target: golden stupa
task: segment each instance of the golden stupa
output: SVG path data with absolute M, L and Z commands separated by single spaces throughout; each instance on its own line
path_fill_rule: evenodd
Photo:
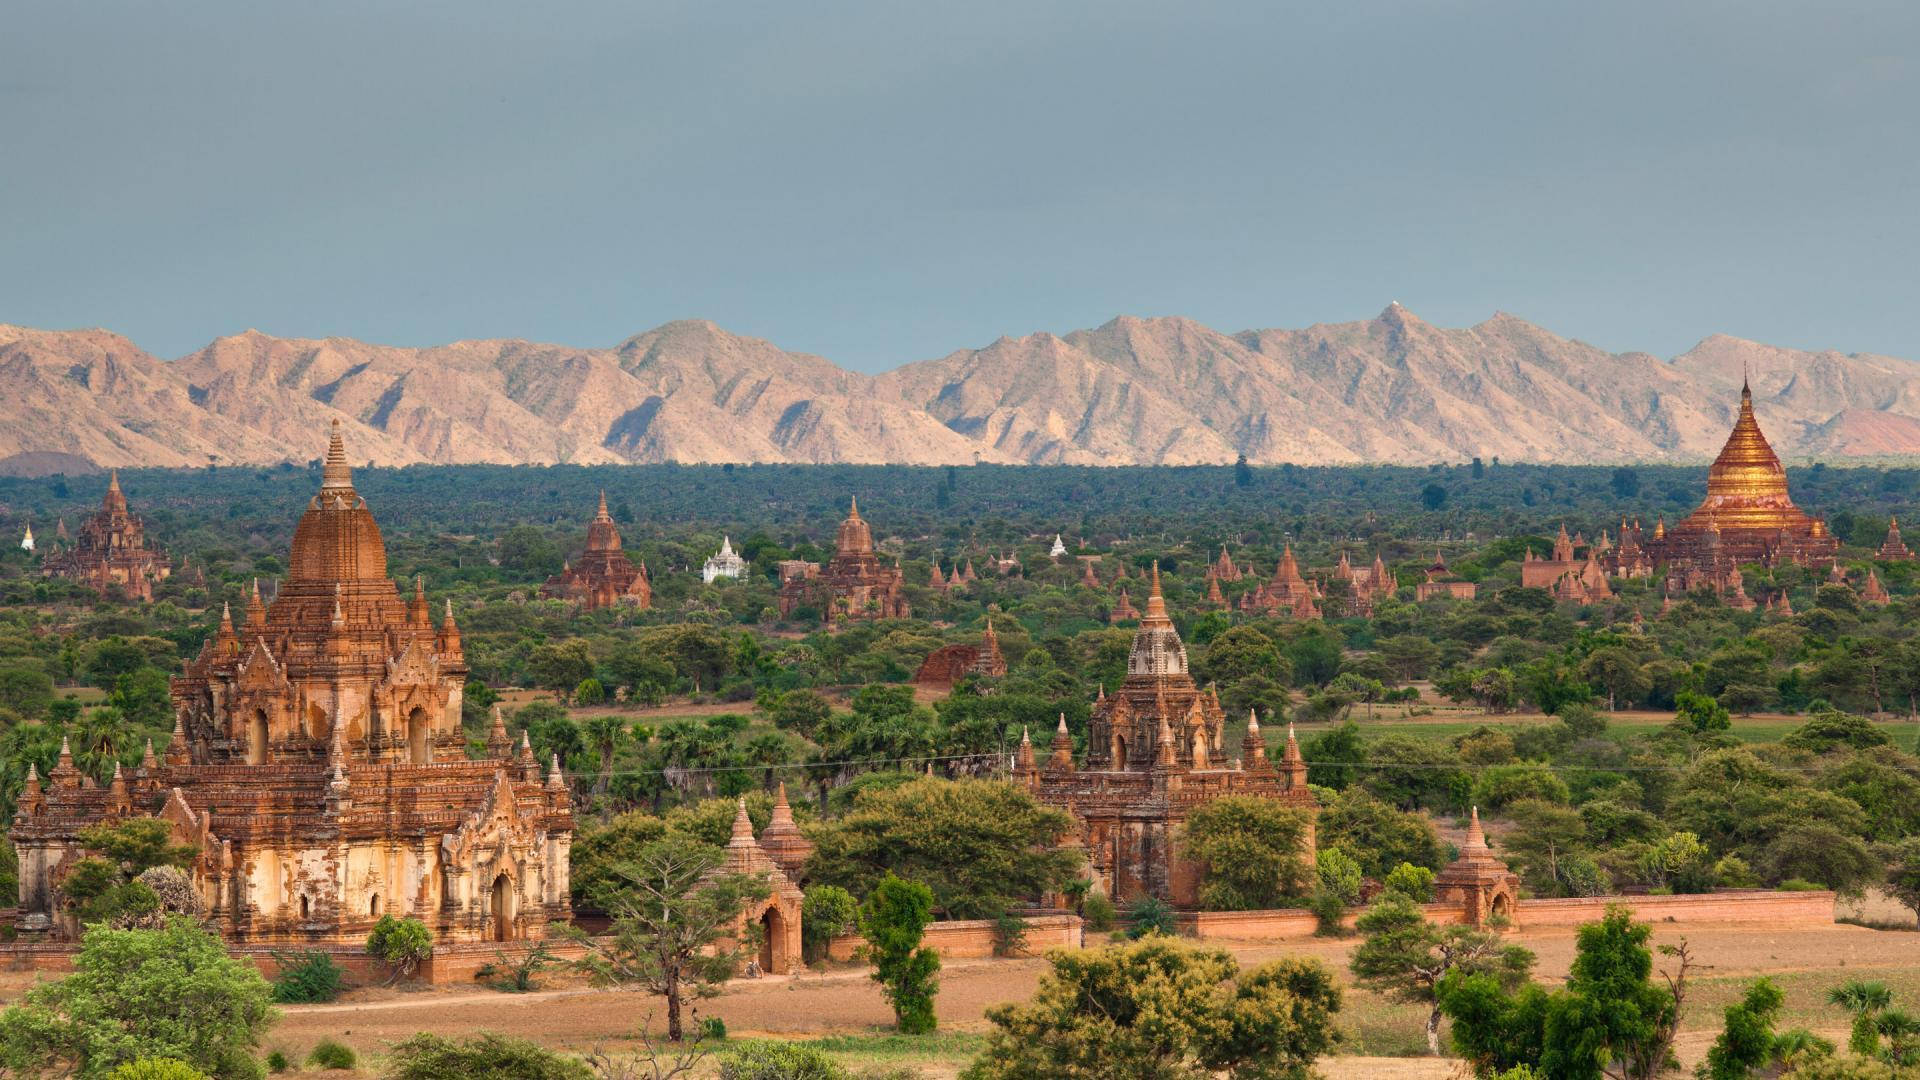
M 1730 435 L 1709 470 L 1707 498 L 1693 513 L 1651 541 L 1655 559 L 1662 562 L 1694 562 L 1712 548 L 1733 561 L 1830 563 L 1837 545 L 1822 521 L 1800 510 L 1790 499 L 1786 471 L 1756 421 L 1750 387 L 1743 381 L 1738 415 Z

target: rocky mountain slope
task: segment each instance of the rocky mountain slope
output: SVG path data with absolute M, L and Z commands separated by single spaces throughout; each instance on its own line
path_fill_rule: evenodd
M 1731 421 L 1743 370 L 1750 372 L 1761 422 L 1785 456 L 1831 459 L 1920 455 L 1920 363 L 1884 356 L 1794 351 L 1717 335 L 1671 361 L 1640 353 L 1611 354 L 1501 313 L 1469 329 L 1436 328 L 1394 304 L 1374 320 L 1225 334 L 1184 318 L 1118 318 L 1096 329 L 1012 338 L 868 377 L 694 320 L 670 323 L 603 350 L 495 339 L 407 349 L 343 339 L 280 339 L 253 331 L 220 339 L 176 362 L 161 361 L 109 331 L 43 331 L 0 325 L 0 471 L 40 471 L 55 463 L 182 466 L 309 460 L 329 419 L 348 423 L 356 458 L 381 464 L 690 462 L 1195 464 L 1229 462 L 1243 452 L 1253 463 L 1422 463 L 1480 457 L 1549 462 L 1698 461 L 1716 452 Z

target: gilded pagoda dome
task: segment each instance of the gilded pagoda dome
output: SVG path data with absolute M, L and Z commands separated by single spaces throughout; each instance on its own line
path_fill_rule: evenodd
M 354 489 L 338 420 L 333 421 L 320 490 L 312 499 L 294 531 L 289 567 L 290 583 L 323 582 L 385 581 L 387 569 L 383 542 L 379 528 L 364 499 Z
M 1743 384 L 1738 418 L 1728 440 L 1710 468 L 1708 482 L 1709 498 L 1716 497 L 1790 506 L 1785 469 L 1758 426 L 1753 410 L 1751 389 Z

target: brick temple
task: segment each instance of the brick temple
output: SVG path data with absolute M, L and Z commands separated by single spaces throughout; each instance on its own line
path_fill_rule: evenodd
M 1182 907 L 1197 906 L 1201 868 L 1180 856 L 1175 839 L 1180 825 L 1192 811 L 1225 795 L 1249 795 L 1277 800 L 1315 815 L 1318 806 L 1307 785 L 1307 768 L 1290 729 L 1279 766 L 1268 758 L 1256 718 L 1252 717 L 1237 756 L 1224 743 L 1224 714 L 1212 688 L 1202 690 L 1190 674 L 1185 647 L 1167 612 L 1156 566 L 1151 575 L 1151 590 L 1129 653 L 1127 675 L 1114 695 L 1102 693 L 1092 708 L 1085 763 L 1075 766 L 1072 740 L 1062 719 L 1046 763 L 1036 762 L 1032 745 L 1024 736 L 1016 761 L 1017 776 L 1043 802 L 1072 813 L 1098 885 L 1117 903 L 1151 895 Z M 1311 862 L 1315 843 L 1310 823 L 1304 853 Z
M 58 547 L 42 562 L 42 576 L 66 578 L 89 586 L 103 594 L 116 589 L 131 599 L 151 601 L 155 584 L 168 578 L 172 568 L 165 552 L 147 542 L 141 518 L 131 513 L 116 472 L 112 473 L 100 510 L 83 520 L 71 544 Z M 59 537 L 65 538 L 64 522 Z
M 209 922 L 233 942 L 360 945 L 381 914 L 418 917 L 445 943 L 536 938 L 569 913 L 570 802 L 556 762 L 544 777 L 524 739 L 516 751 L 497 718 L 483 758 L 468 760 L 460 719 L 466 663 L 451 607 L 436 627 L 418 582 L 407 600 L 388 577 L 383 538 L 365 500 L 355 491 L 336 420 L 326 455 L 322 483 L 295 529 L 287 579 L 269 605 L 256 587 L 240 627 L 224 611 L 216 634 L 171 685 L 177 723 L 162 760 L 152 755 L 102 788 L 80 773 L 65 750 L 45 783 L 30 771 L 11 833 L 21 867 L 18 930 L 31 938 L 71 940 L 79 930 L 59 891 L 64 872 L 81 856 L 77 834 L 89 824 L 142 814 L 170 822 L 174 838 L 200 849 L 189 875 Z
M 823 569 L 804 562 L 781 564 L 782 584 L 777 600 L 783 617 L 790 617 L 803 606 L 816 607 L 822 620 L 830 625 L 855 620 L 909 617 L 911 609 L 904 592 L 904 577 L 899 567 L 883 564 L 876 554 L 871 528 L 858 512 L 856 500 L 851 501 L 849 515 L 839 527 L 834 555 Z
M 572 601 L 584 610 L 595 610 L 625 604 L 644 611 L 651 606 L 652 594 L 650 582 L 643 563 L 637 566 L 622 550 L 620 534 L 609 513 L 604 492 L 600 494 L 596 515 L 589 524 L 585 551 L 577 562 L 568 562 L 561 573 L 550 577 L 541 588 L 541 596 Z

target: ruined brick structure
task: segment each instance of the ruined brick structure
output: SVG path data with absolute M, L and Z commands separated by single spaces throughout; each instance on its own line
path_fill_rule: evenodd
M 112 474 L 100 510 L 84 520 L 70 547 L 63 544 L 47 556 L 42 565 L 43 576 L 65 578 L 86 584 L 103 594 L 116 588 L 132 599 L 151 601 L 154 584 L 169 577 L 171 566 L 165 553 L 146 541 L 142 519 L 130 512 L 115 470 Z M 66 532 L 62 521 L 59 534 L 63 540 Z
M 1888 532 L 1876 555 L 1877 559 L 1884 561 L 1911 561 L 1915 556 L 1903 542 L 1896 517 L 1891 518 Z
M 777 599 L 783 617 L 789 617 L 802 606 L 815 605 L 828 625 L 851 620 L 894 618 L 905 618 L 910 614 L 901 569 L 881 563 L 875 552 L 870 526 L 859 516 L 855 499 L 848 516 L 839 527 L 835 554 L 824 569 L 812 574 L 798 569 L 788 577 L 786 563 L 781 564 L 783 583 Z
M 623 552 L 618 528 L 609 514 L 605 496 L 602 491 L 596 515 L 589 526 L 585 551 L 577 563 L 569 562 L 560 574 L 550 577 L 541 587 L 541 594 L 549 598 L 571 600 L 586 611 L 627 604 L 643 611 L 651 606 L 651 584 L 643 564 L 638 566 Z
M 517 755 L 497 717 L 484 759 L 466 758 L 460 708 L 467 667 L 451 607 L 436 628 L 418 582 L 407 601 L 389 578 L 381 533 L 364 499 L 354 490 L 336 420 L 319 488 L 295 530 L 287 579 L 269 606 L 256 588 L 240 628 L 225 611 L 216 634 L 171 685 L 177 724 L 162 761 L 152 755 L 104 789 L 83 778 L 64 750 L 45 787 L 30 775 L 11 834 L 20 863 L 19 931 L 42 937 L 70 937 L 78 931 L 58 888 L 87 825 L 138 814 L 168 820 L 175 838 L 200 848 L 189 875 L 212 924 L 235 943 L 360 944 L 381 914 L 417 917 L 446 943 L 540 938 L 550 922 L 569 916 L 570 803 L 556 761 L 544 780 L 524 737 Z
M 918 685 L 932 687 L 951 687 L 969 675 L 1000 677 L 1007 673 L 1007 665 L 999 647 L 996 633 L 989 617 L 979 646 L 956 644 L 944 646 L 930 653 L 916 672 L 913 682 Z
M 802 964 L 802 914 L 804 898 L 799 882 L 799 869 L 813 846 L 797 833 L 782 785 L 773 820 L 756 841 L 744 798 L 740 800 L 724 862 L 713 873 L 764 875 L 770 890 L 769 896 L 740 914 L 738 934 L 758 930 L 759 950 L 755 962 L 763 974 L 789 974 Z
M 1425 572 L 1425 579 L 1415 586 L 1416 601 L 1421 602 L 1442 598 L 1473 600 L 1477 591 L 1475 583 L 1463 579 L 1451 573 L 1441 552 L 1436 550 L 1434 560 Z
M 1112 697 L 1102 691 L 1090 717 L 1086 761 L 1077 767 L 1063 716 L 1046 763 L 1038 763 L 1025 736 L 1015 762 L 1019 778 L 1041 801 L 1072 813 L 1098 886 L 1118 903 L 1149 895 L 1189 908 L 1198 902 L 1200 868 L 1179 855 L 1176 839 L 1180 825 L 1192 811 L 1224 795 L 1249 795 L 1278 800 L 1313 814 L 1318 807 L 1306 783 L 1306 766 L 1290 730 L 1280 767 L 1268 760 L 1256 718 L 1250 722 L 1239 759 L 1224 744 L 1224 715 L 1213 689 L 1201 690 L 1189 673 L 1185 648 L 1167 612 L 1156 566 L 1151 576 L 1151 591 L 1129 654 L 1127 677 Z M 1309 825 L 1305 854 L 1311 859 L 1314 843 Z

